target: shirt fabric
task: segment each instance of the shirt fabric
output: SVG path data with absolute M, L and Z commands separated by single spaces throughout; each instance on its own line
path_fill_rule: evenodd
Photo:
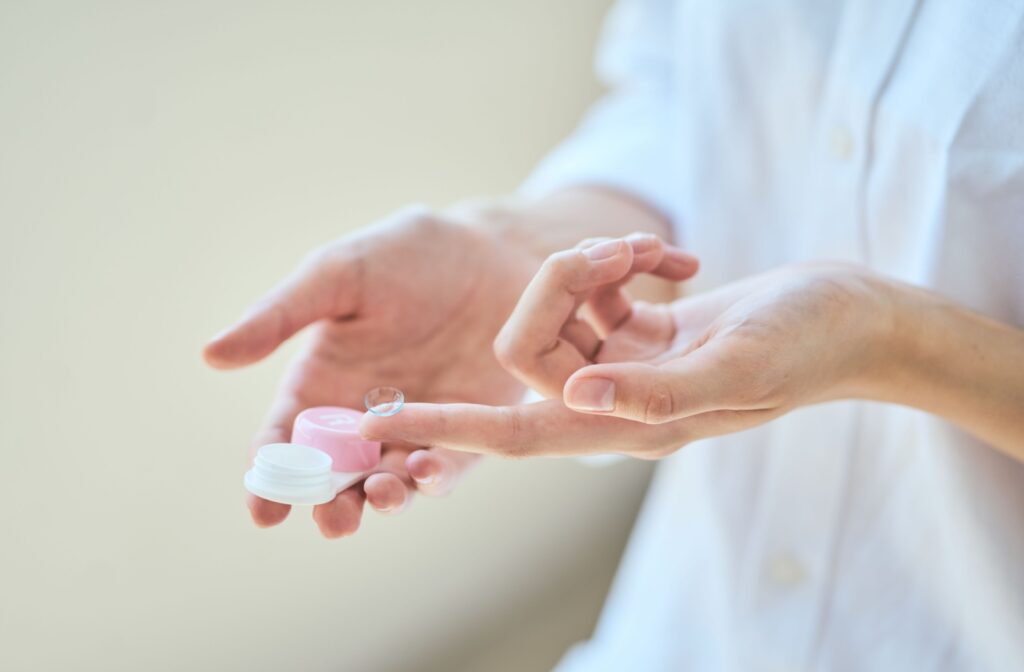
M 702 270 L 690 287 L 703 291 L 790 262 L 817 259 L 848 260 L 934 291 L 1011 325 L 1024 326 L 1024 0 L 795 0 L 767 2 L 748 0 L 635 0 L 618 3 L 606 22 L 597 68 L 612 91 L 592 109 L 575 133 L 539 166 L 523 189 L 534 196 L 578 184 L 609 185 L 639 197 L 671 217 L 681 244 L 702 259 Z M 660 463 L 593 639 L 572 649 L 559 666 L 560 672 L 695 670 L 1024 670 L 1024 466 L 941 419 L 904 407 L 863 402 L 836 402 L 797 410 L 762 427 L 689 445 Z

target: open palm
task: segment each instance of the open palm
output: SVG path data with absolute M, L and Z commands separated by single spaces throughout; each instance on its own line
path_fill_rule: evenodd
M 293 274 L 234 325 L 214 339 L 203 352 L 209 364 L 218 368 L 235 368 L 261 360 L 298 331 L 312 324 L 312 337 L 290 365 L 263 426 L 254 439 L 253 448 L 270 443 L 288 441 L 295 416 L 307 407 L 326 405 L 361 408 L 364 392 L 383 384 L 402 388 L 409 400 L 438 402 L 467 401 L 484 404 L 513 404 L 522 394 L 523 386 L 498 365 L 490 345 L 537 264 L 524 253 L 499 247 L 496 240 L 477 230 L 412 209 L 312 253 Z M 314 516 L 325 536 L 341 536 L 357 529 L 365 499 L 380 510 L 399 510 L 414 486 L 429 494 L 443 494 L 473 457 L 440 449 L 417 451 L 416 446 L 385 444 L 379 473 L 315 509 Z M 251 496 L 248 505 L 257 524 L 272 525 L 284 519 L 290 507 Z

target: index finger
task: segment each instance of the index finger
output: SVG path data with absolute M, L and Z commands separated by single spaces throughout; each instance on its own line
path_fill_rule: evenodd
M 360 431 L 365 438 L 386 441 L 402 441 L 420 445 L 513 458 L 540 456 L 572 456 L 608 452 L 607 446 L 615 446 L 615 451 L 641 455 L 660 444 L 665 433 L 664 426 L 648 426 L 618 418 L 581 414 L 569 409 L 556 399 L 523 405 L 498 407 L 473 404 L 406 404 L 401 413 L 388 417 L 366 415 L 361 422 Z
M 207 363 L 216 368 L 227 369 L 248 365 L 266 357 L 300 330 L 312 323 L 323 318 L 341 318 L 350 316 L 356 311 L 361 289 L 361 272 L 356 250 L 348 241 L 342 240 L 314 251 L 294 271 L 263 298 L 255 303 L 238 321 L 212 338 L 202 351 Z
M 696 259 L 681 250 L 665 244 L 653 234 L 633 234 L 622 239 L 603 239 L 583 242 L 577 248 L 550 255 L 529 284 L 494 343 L 495 354 L 506 369 L 548 398 L 560 397 L 564 384 L 570 375 L 593 359 L 601 344 L 601 337 L 614 330 L 631 312 L 631 304 L 621 287 L 635 274 L 648 273 L 670 280 L 682 280 L 696 273 Z M 575 317 L 584 301 L 590 306 L 590 324 Z
M 622 279 L 629 273 L 633 259 L 633 248 L 620 238 L 600 242 L 588 248 L 566 250 L 549 256 L 526 288 L 512 313 L 495 340 L 495 353 L 501 363 L 523 381 L 547 397 L 560 397 L 565 380 L 576 370 L 587 363 L 586 355 L 578 350 L 572 342 L 563 337 L 563 328 L 573 320 L 579 307 L 593 289 Z

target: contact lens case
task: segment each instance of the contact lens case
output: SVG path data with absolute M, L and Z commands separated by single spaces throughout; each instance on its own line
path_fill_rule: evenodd
M 314 505 L 329 502 L 341 491 L 359 480 L 380 463 L 381 443 L 362 439 L 358 432 L 358 424 L 362 414 L 356 410 L 337 407 L 315 407 L 302 411 L 294 421 L 291 442 L 265 445 L 258 450 L 251 469 L 245 474 L 244 483 L 248 491 L 266 500 L 295 505 Z
M 337 407 L 314 407 L 303 411 L 294 419 L 291 442 L 265 445 L 258 450 L 251 469 L 245 474 L 244 485 L 249 492 L 267 500 L 292 505 L 314 505 L 329 502 L 341 491 L 357 482 L 379 465 L 381 452 L 380 442 L 363 439 L 357 430 L 362 413 L 352 409 Z M 396 388 L 376 388 L 366 395 L 365 403 L 369 412 L 383 416 L 396 414 L 404 403 L 404 395 Z

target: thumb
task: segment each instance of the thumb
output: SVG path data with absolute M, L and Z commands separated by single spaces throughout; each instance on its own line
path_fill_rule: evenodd
M 328 317 L 344 317 L 354 311 L 359 293 L 357 263 L 348 259 L 344 249 L 329 247 L 312 254 L 289 276 L 266 296 L 255 304 L 234 324 L 213 337 L 202 352 L 208 364 L 216 368 L 229 369 L 253 363 L 267 356 L 294 334 L 314 321 Z
M 661 424 L 724 407 L 728 384 L 723 368 L 714 366 L 710 356 L 699 349 L 682 358 L 661 366 L 638 363 L 599 364 L 586 367 L 575 372 L 567 381 L 563 390 L 564 403 L 570 408 L 583 413 L 608 415 L 649 424 Z

